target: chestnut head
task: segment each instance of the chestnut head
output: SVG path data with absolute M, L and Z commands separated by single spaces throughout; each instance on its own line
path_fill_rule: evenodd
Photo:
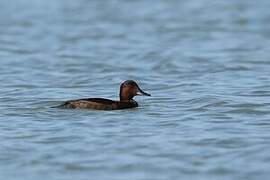
M 120 92 L 119 97 L 120 95 L 120 101 L 125 101 L 132 100 L 134 96 L 140 95 L 145 96 L 151 96 L 151 95 L 141 90 L 137 83 L 135 81 L 131 80 L 127 80 L 123 82 L 120 87 Z

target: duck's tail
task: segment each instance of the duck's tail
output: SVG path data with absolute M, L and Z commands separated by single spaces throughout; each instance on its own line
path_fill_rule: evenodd
M 56 106 L 52 106 L 49 108 L 60 108 L 61 106 L 62 105 L 58 105 Z
M 68 104 L 68 102 L 66 102 L 62 103 L 62 104 L 50 107 L 51 108 L 66 108 Z

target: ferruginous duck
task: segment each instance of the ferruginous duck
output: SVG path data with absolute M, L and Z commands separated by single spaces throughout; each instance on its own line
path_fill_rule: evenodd
M 119 101 L 109 100 L 111 99 L 97 98 L 88 98 L 84 99 L 70 100 L 65 102 L 57 107 L 60 108 L 73 108 L 71 109 L 80 108 L 88 109 L 105 110 L 115 110 L 131 108 L 138 107 L 138 103 L 134 100 L 133 101 L 134 96 L 140 95 L 147 96 L 151 96 L 151 95 L 147 93 L 140 89 L 140 88 L 136 82 L 132 80 L 127 80 L 122 83 L 120 87 L 120 91 L 119 95 L 120 99 Z

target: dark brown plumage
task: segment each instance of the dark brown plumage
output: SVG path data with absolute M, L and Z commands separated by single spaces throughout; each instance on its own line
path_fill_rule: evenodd
M 74 108 L 72 109 L 79 108 L 91 109 L 104 110 L 112 110 L 125 109 L 129 108 L 138 107 L 138 103 L 132 98 L 137 95 L 151 96 L 151 95 L 141 90 L 136 82 L 132 80 L 128 80 L 124 82 L 123 82 L 120 87 L 120 94 L 119 92 L 120 101 L 116 101 L 108 99 L 100 98 L 92 98 L 73 100 L 67 101 L 61 105 L 56 107 L 61 108 Z

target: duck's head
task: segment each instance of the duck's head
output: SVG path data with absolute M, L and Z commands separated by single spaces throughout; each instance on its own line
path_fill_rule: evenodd
M 139 95 L 147 96 L 151 96 L 151 95 L 141 90 L 136 82 L 132 80 L 127 80 L 123 82 L 120 87 L 120 92 L 119 97 L 120 95 L 120 101 L 123 101 L 132 100 L 134 96 Z

